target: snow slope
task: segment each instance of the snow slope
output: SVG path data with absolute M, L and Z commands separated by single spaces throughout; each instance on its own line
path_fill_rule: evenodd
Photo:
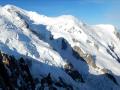
M 58 77 L 62 77 L 65 81 L 73 86 L 75 90 L 81 89 L 84 90 L 110 90 L 111 88 L 114 90 L 119 90 L 120 86 L 120 40 L 120 36 L 116 35 L 117 31 L 113 25 L 107 25 L 103 24 L 97 25 L 88 25 L 78 20 L 73 16 L 69 15 L 65 15 L 57 17 L 48 17 L 31 11 L 27 11 L 12 5 L 6 5 L 2 7 L 0 7 L 0 49 L 1 51 L 10 55 L 14 55 L 16 58 L 20 58 L 22 55 L 22 57 L 32 59 L 32 62 L 31 71 L 34 77 L 38 77 L 41 75 L 45 75 L 49 73 L 50 72 L 55 79 L 58 79 Z M 80 73 L 85 82 L 78 82 L 71 77 L 65 70 L 65 66 L 69 63 L 72 64 L 72 69 L 74 69 Z M 118 85 L 115 84 L 113 78 L 107 77 L 108 73 L 113 76 L 118 84 Z M 72 53 L 77 52 L 81 58 L 76 58 L 76 53 L 75 55 Z

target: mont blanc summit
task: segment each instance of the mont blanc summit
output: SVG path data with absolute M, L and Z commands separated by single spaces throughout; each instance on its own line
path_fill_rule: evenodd
M 63 90 L 120 90 L 120 34 L 113 25 L 105 24 L 93 25 L 89 25 L 79 20 L 75 17 L 71 15 L 64 15 L 56 17 L 50 17 L 40 14 L 36 12 L 24 10 L 16 6 L 10 5 L 0 6 L 0 88 L 4 90 Z

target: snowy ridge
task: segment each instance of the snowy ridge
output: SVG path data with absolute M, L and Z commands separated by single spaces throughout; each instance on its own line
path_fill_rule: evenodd
M 13 55 L 17 58 L 23 57 L 27 59 L 32 59 L 32 65 L 30 68 L 32 74 L 34 78 L 39 77 L 39 75 L 46 75 L 49 73 L 51 73 L 53 77 L 57 80 L 61 76 L 65 82 L 73 86 L 73 89 L 76 90 L 80 89 L 85 90 L 108 90 L 112 88 L 114 90 L 119 90 L 120 86 L 120 50 L 120 37 L 117 31 L 113 25 L 104 25 L 106 24 L 95 25 L 91 26 L 84 23 L 83 23 L 73 16 L 69 15 L 65 15 L 57 17 L 48 17 L 31 11 L 27 11 L 12 5 L 7 5 L 0 8 L 0 50 L 5 53 L 9 55 Z M 77 74 L 74 75 L 74 74 L 76 70 Z M 70 72 L 66 71 L 70 69 Z

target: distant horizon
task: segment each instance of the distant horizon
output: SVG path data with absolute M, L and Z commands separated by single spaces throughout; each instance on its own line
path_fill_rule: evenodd
M 34 11 L 40 14 L 50 17 L 55 17 L 63 15 L 71 15 L 75 17 L 81 21 L 90 25 L 103 24 L 111 24 L 115 26 L 116 28 L 120 29 L 120 11 L 119 13 L 120 5 L 120 0 L 88 0 L 62 0 L 58 1 L 54 0 L 48 1 L 50 0 L 30 0 L 32 1 L 26 0 L 27 1 L 22 0 L 18 1 L 10 0 L 2 0 L 4 1 L 0 1 L 0 5 L 5 5 L 9 4 L 14 5 L 23 9 L 30 11 Z

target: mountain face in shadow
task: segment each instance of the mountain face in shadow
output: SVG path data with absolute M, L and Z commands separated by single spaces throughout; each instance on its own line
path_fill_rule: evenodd
M 50 89 L 51 90 L 56 90 L 61 88 L 62 89 L 74 90 L 75 88 L 70 84 L 66 83 L 62 77 L 59 77 L 56 81 L 50 72 L 46 75 L 42 76 L 37 77 L 39 78 L 34 78 L 34 76 L 33 76 L 30 68 L 31 68 L 32 63 L 31 58 L 28 62 L 28 59 L 24 59 L 21 57 L 18 61 L 14 56 L 10 56 L 6 54 L 2 53 L 0 53 L 0 88 L 4 90 L 16 90 L 14 89 L 23 90 L 37 90 L 35 89 L 44 90 L 46 88 Z M 103 87 L 96 87 L 99 89 L 104 90 L 105 88 L 109 90 L 109 89 L 113 89 L 119 87 L 119 85 L 115 77 L 117 77 L 110 74 L 97 75 L 93 75 L 89 73 L 89 78 L 91 78 L 91 80 L 99 80 L 95 82 L 98 84 L 98 82 L 100 86 L 105 86 Z M 88 84 L 88 81 L 84 78 L 82 76 L 78 71 L 74 70 L 73 66 L 71 64 L 67 64 L 63 70 L 74 80 L 79 83 L 84 84 Z M 111 86 L 108 85 L 110 84 L 114 84 L 115 87 Z M 53 67 L 53 69 L 56 68 L 58 67 Z M 101 81 L 103 79 L 106 81 Z M 104 83 L 108 82 L 107 83 L 107 84 Z M 43 62 L 42 64 L 44 64 Z

